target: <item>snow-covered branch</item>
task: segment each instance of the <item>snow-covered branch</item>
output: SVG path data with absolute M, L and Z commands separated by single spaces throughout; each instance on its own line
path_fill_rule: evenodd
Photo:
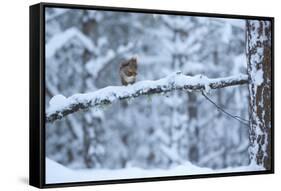
M 87 109 L 91 107 L 95 107 L 104 105 L 109 104 L 117 100 L 123 100 L 127 99 L 134 98 L 144 95 L 158 94 L 162 94 L 176 90 L 197 91 L 208 91 L 211 89 L 217 89 L 226 87 L 230 86 L 246 84 L 248 83 L 248 75 L 241 74 L 239 75 L 221 78 L 210 79 L 205 76 L 201 75 L 192 76 L 194 77 L 184 75 L 180 72 L 177 72 L 166 77 L 158 80 L 152 81 L 147 80 L 138 82 L 132 85 L 126 86 L 109 86 L 98 90 L 94 92 L 82 94 L 76 94 L 67 98 L 61 95 L 54 96 L 50 101 L 50 105 L 46 112 L 46 122 L 52 122 L 72 113 L 76 112 L 80 110 Z

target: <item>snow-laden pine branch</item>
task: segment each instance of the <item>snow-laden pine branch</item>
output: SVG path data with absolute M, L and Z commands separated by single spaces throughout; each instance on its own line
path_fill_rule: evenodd
M 246 84 L 248 83 L 248 75 L 242 74 L 228 77 L 211 79 L 205 76 L 201 75 L 197 75 L 192 77 L 181 74 L 181 72 L 177 72 L 166 77 L 158 80 L 153 81 L 147 80 L 138 82 L 132 85 L 126 86 L 109 86 L 90 93 L 78 94 L 73 95 L 67 98 L 61 95 L 54 96 L 50 101 L 50 105 L 46 112 L 46 122 L 52 122 L 56 120 L 60 119 L 70 114 L 81 110 L 104 105 L 109 104 L 117 100 L 123 100 L 127 99 L 134 98 L 144 95 L 158 94 L 162 94 L 176 90 L 199 91 L 208 91 L 211 89 L 217 89 L 226 87 L 230 86 Z

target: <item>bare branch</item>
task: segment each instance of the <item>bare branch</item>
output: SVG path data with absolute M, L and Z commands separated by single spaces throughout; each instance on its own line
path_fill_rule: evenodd
M 210 89 L 217 89 L 226 87 L 231 86 L 247 84 L 248 82 L 248 75 L 244 75 L 242 74 L 235 76 L 226 77 L 222 78 L 210 79 L 205 76 L 201 75 L 193 76 L 193 77 L 184 75 L 178 72 L 164 78 L 154 81 L 141 81 L 129 86 L 111 86 L 103 88 L 91 93 L 80 94 L 76 94 L 68 98 L 66 98 L 60 95 L 52 98 L 50 102 L 50 106 L 46 113 L 46 122 L 52 122 L 56 120 L 60 119 L 70 114 L 81 110 L 104 105 L 109 104 L 113 102 L 118 100 L 122 100 L 139 97 L 143 95 L 162 94 L 176 90 L 197 91 L 207 91 Z M 60 97 L 57 101 L 55 97 Z

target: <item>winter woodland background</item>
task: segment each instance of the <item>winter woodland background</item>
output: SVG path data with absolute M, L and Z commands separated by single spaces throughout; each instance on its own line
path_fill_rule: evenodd
M 48 108 L 50 98 L 57 94 L 61 94 L 67 97 L 73 94 L 91 92 L 107 86 L 121 85 L 119 77 L 119 65 L 121 61 L 137 54 L 139 59 L 139 65 L 137 81 L 146 80 L 155 80 L 177 71 L 181 71 L 187 75 L 203 74 L 211 78 L 224 77 L 246 72 L 245 39 L 245 21 L 236 19 L 225 19 L 202 17 L 164 15 L 87 10 L 46 8 L 45 18 L 46 24 L 46 108 Z M 121 102 L 117 102 L 104 108 L 97 108 L 75 113 L 53 123 L 46 123 L 46 157 L 72 170 L 91 169 L 95 170 L 104 169 L 128 169 L 132 167 L 142 169 L 170 169 L 189 162 L 196 166 L 216 169 L 249 165 L 248 144 L 248 127 L 220 112 L 198 92 L 175 91 L 164 96 L 142 96 L 130 101 L 127 106 Z M 209 96 L 219 105 L 231 113 L 246 119 L 248 118 L 248 92 L 247 85 L 212 90 Z

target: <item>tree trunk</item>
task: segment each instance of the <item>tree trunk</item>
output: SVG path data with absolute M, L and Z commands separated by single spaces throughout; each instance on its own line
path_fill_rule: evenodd
M 246 32 L 246 49 L 248 66 L 249 82 L 250 104 L 249 115 L 250 113 L 250 148 L 249 150 L 251 163 L 253 163 L 261 166 L 268 170 L 272 169 L 271 168 L 271 142 L 272 138 L 271 131 L 271 22 L 269 21 L 248 20 L 246 26 L 247 27 Z
M 193 135 L 191 141 L 190 139 L 191 144 L 190 146 L 188 155 L 189 155 L 188 159 L 193 163 L 197 164 L 199 160 L 199 143 L 200 141 L 199 136 L 199 132 L 200 130 L 197 124 L 198 120 L 198 112 L 197 99 L 197 95 L 193 93 L 187 93 L 188 95 L 188 120 L 189 118 L 188 126 L 191 131 L 193 131 Z

